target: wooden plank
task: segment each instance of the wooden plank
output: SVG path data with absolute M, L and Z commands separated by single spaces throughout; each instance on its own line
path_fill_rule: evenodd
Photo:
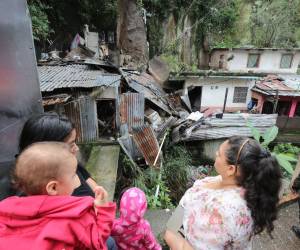
M 300 196 L 299 195 L 298 193 L 292 193 L 291 191 L 291 193 L 284 195 L 280 200 L 278 205 L 281 206 L 285 204 L 289 204 L 294 202 L 298 200 Z

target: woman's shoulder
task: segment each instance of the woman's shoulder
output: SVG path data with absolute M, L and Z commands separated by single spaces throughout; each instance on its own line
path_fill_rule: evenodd
M 193 187 L 188 190 L 184 196 L 190 200 L 196 200 L 200 198 L 201 202 L 209 203 L 212 205 L 220 207 L 225 209 L 229 207 L 238 209 L 239 208 L 248 207 L 244 198 L 244 194 L 245 192 L 243 188 L 239 187 L 224 189 L 214 189 L 206 187 L 207 184 L 220 181 L 222 176 L 215 176 L 213 177 L 207 177 L 203 179 L 198 180 L 194 183 Z
M 202 179 L 196 180 L 194 184 L 192 185 L 195 186 L 199 186 L 204 185 L 208 183 L 217 182 L 221 180 L 221 176 L 219 175 L 217 176 L 212 176 L 206 177 Z

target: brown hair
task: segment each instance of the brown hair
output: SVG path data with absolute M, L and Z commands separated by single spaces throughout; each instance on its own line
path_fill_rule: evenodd
M 22 191 L 29 195 L 39 195 L 46 194 L 46 186 L 49 181 L 53 180 L 57 180 L 63 174 L 66 160 L 70 159 L 74 157 L 70 152 L 70 148 L 67 144 L 60 142 L 40 142 L 32 144 L 22 151 L 22 153 L 18 156 L 14 170 L 13 177 L 13 181 L 17 189 Z

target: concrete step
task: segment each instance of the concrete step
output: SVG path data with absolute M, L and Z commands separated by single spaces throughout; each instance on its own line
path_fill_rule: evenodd
M 113 200 L 115 189 L 117 175 L 118 163 L 120 149 L 120 145 L 97 145 L 92 148 L 89 159 L 86 165 L 87 170 L 89 171 L 92 177 L 97 183 L 99 185 L 103 186 L 107 191 L 109 195 L 109 200 Z

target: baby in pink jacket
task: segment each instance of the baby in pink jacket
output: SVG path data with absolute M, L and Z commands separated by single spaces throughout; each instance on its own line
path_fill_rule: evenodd
M 145 195 L 143 191 L 137 188 L 129 188 L 123 195 L 121 199 L 120 206 L 120 218 L 114 221 L 113 228 L 111 234 L 115 240 L 118 246 L 118 249 L 127 250 L 161 250 L 161 246 L 157 242 L 152 232 L 151 227 L 148 221 L 143 218 L 147 208 L 147 203 Z

